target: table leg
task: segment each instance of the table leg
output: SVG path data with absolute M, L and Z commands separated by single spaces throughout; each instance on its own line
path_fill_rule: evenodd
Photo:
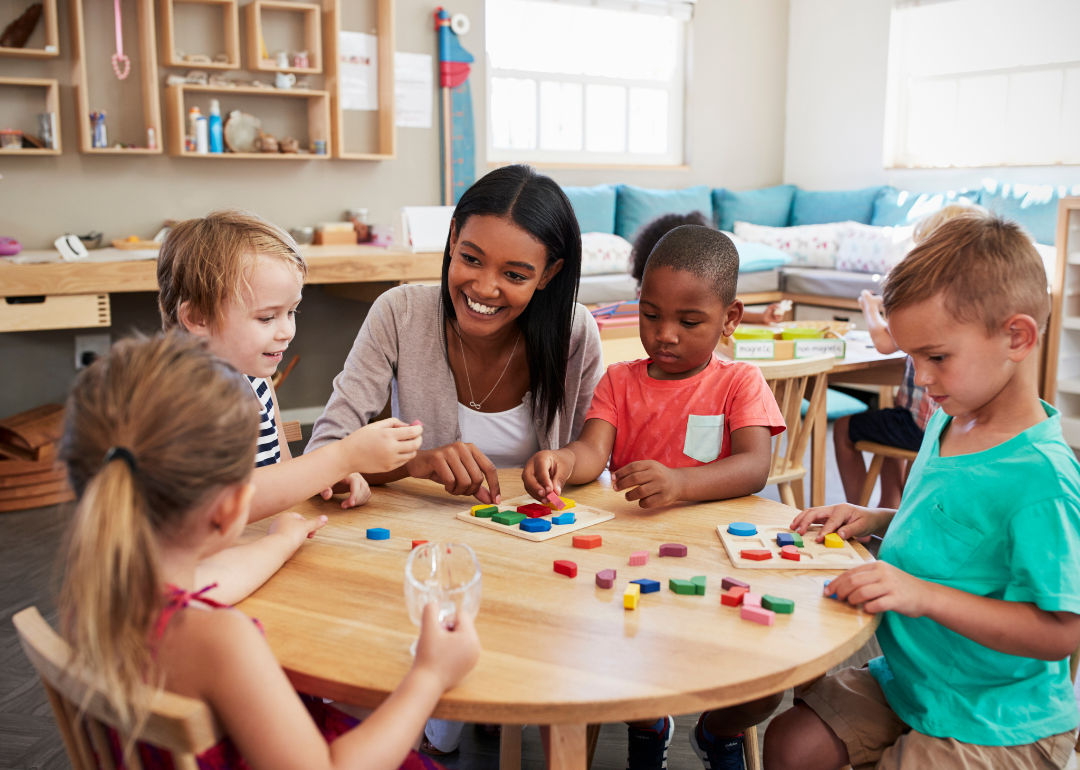
M 521 763 L 522 725 L 511 725 L 505 724 L 501 726 L 500 737 L 500 749 L 499 766 L 500 770 L 520 770 Z
M 597 745 L 602 724 L 590 724 L 587 726 L 586 741 L 586 748 L 587 752 L 586 763 L 586 770 L 591 770 L 592 763 Z
M 813 428 L 812 441 L 811 476 L 811 506 L 816 507 L 825 505 L 825 485 L 827 462 L 827 440 L 826 431 L 828 430 L 826 409 L 820 409 Z M 822 374 L 818 377 L 825 377 L 827 382 L 827 375 Z
M 542 738 L 546 738 L 544 742 L 545 753 L 547 757 L 549 770 L 586 770 L 587 754 L 587 724 L 562 724 L 548 726 L 548 731 L 542 731 Z

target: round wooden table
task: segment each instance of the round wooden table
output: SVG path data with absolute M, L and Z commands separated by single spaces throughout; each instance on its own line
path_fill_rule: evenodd
M 403 593 L 404 566 L 413 539 L 469 543 L 477 553 L 483 570 L 483 598 L 476 626 L 484 649 L 477 667 L 439 702 L 433 716 L 469 722 L 552 725 L 548 759 L 553 768 L 585 769 L 585 724 L 691 713 L 752 700 L 810 680 L 850 656 L 874 634 L 878 618 L 821 595 L 822 581 L 838 573 L 824 570 L 736 570 L 730 564 L 715 528 L 733 521 L 788 525 L 797 511 L 757 496 L 646 512 L 611 490 L 605 474 L 598 482 L 565 490 L 564 495 L 615 514 L 615 518 L 578 532 L 603 535 L 603 546 L 592 550 L 574 549 L 571 534 L 536 543 L 458 520 L 454 515 L 475 502 L 470 498 L 452 497 L 432 482 L 406 480 L 375 488 L 369 504 L 344 513 L 336 500 L 312 499 L 294 508 L 307 515 L 328 514 L 331 521 L 239 609 L 262 621 L 271 647 L 299 691 L 365 707 L 375 707 L 396 687 L 413 662 L 408 649 L 417 632 L 406 612 Z M 751 584 L 755 592 L 793 598 L 797 608 L 768 627 L 740 619 L 738 610 L 720 605 L 721 579 L 729 574 Z M 624 610 L 622 596 L 629 579 L 650 578 L 662 582 L 661 591 L 642 596 L 637 611 Z M 667 580 L 705 574 L 708 579 L 706 596 L 681 596 L 668 589 Z M 501 471 L 500 480 L 504 500 L 524 493 L 519 471 Z M 658 546 L 671 541 L 688 545 L 687 558 L 658 557 Z M 552 571 L 555 559 L 572 559 L 579 567 L 573 580 Z M 608 568 L 618 570 L 614 589 L 596 587 L 595 572 Z M 647 566 L 629 567 L 628 554 L 646 548 L 651 554 Z M 388 527 L 390 540 L 367 541 L 368 527 Z M 262 521 L 249 528 L 249 536 L 266 527 Z

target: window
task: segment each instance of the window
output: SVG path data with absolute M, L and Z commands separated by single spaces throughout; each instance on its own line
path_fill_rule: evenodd
M 884 165 L 902 167 L 964 167 L 1080 163 L 1080 35 L 1080 4 L 1074 0 L 895 0 L 891 23 Z
M 561 163 L 678 165 L 684 163 L 683 140 L 686 28 L 692 5 L 674 0 L 605 1 L 603 7 L 550 0 L 486 0 L 486 48 L 488 60 L 488 160 Z

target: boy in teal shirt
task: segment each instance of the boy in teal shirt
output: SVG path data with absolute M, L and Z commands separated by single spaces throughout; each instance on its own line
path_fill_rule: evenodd
M 764 768 L 941 768 L 1064 767 L 1075 744 L 1078 715 L 1069 675 L 1069 656 L 1080 643 L 1080 466 L 1062 436 L 1058 412 L 1038 398 L 1039 340 L 1049 313 L 1046 277 L 1038 253 L 1017 225 L 976 213 L 943 223 L 888 276 L 883 298 L 894 340 L 915 362 L 917 381 L 941 407 L 930 421 L 898 511 L 842 505 L 806 510 L 791 525 L 803 535 L 812 523 L 823 523 L 818 539 L 835 530 L 843 537 L 883 535 L 879 561 L 849 570 L 831 582 L 825 592 L 882 617 L 877 636 L 884 654 L 862 669 L 849 668 L 796 689 L 796 705 L 772 721 L 764 741 Z

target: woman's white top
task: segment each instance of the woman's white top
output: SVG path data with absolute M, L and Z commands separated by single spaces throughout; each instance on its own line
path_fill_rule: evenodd
M 538 436 L 528 407 L 525 402 L 509 410 L 496 413 L 483 413 L 458 402 L 458 422 L 463 442 L 472 443 L 488 457 L 497 469 L 522 468 L 531 457 L 540 450 Z

